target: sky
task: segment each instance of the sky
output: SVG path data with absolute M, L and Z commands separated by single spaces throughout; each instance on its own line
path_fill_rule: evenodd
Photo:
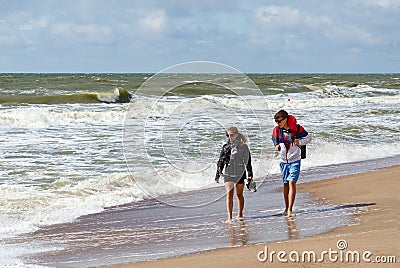
M 237 0 L 113 0 L 0 0 L 0 72 L 55 72 L 111 73 L 115 72 L 134 73 L 158 72 L 173 65 L 193 61 L 210 61 L 225 64 L 246 73 L 400 73 L 400 0 L 299 0 L 295 1 Z

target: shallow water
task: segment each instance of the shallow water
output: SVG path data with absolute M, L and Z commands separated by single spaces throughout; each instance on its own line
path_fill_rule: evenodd
M 101 213 L 80 217 L 75 222 L 44 227 L 35 232 L 7 241 L 7 243 L 22 245 L 41 245 L 43 252 L 21 256 L 26 264 L 56 267 L 83 267 L 143 261 L 168 257 L 225 247 L 234 247 L 265 242 L 300 238 L 326 232 L 340 226 L 358 223 L 354 215 L 375 205 L 374 203 L 361 203 L 338 205 L 333 205 L 313 200 L 308 193 L 298 193 L 295 206 L 296 215 L 292 220 L 282 216 L 283 205 L 280 180 L 279 176 L 271 175 L 264 182 L 258 181 L 259 190 L 255 193 L 245 190 L 245 220 L 235 220 L 230 224 L 225 224 L 225 200 L 221 195 L 225 188 L 221 187 L 171 195 L 165 198 L 179 200 L 179 204 L 202 202 L 206 198 L 214 201 L 205 206 L 193 207 L 174 206 L 156 200 L 148 200 L 110 208 Z M 312 181 L 373 170 L 399 164 L 399 156 L 396 157 L 315 168 L 303 172 L 300 178 L 301 182 Z

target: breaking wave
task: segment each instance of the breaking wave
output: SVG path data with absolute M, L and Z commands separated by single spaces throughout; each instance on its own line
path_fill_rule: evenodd
M 12 94 L 4 95 L 0 95 L 0 104 L 11 105 L 38 104 L 73 104 L 78 103 L 82 104 L 95 103 L 129 103 L 132 98 L 132 94 L 126 90 L 122 88 L 116 88 L 114 91 L 110 92 L 78 93 L 74 94 L 44 95 L 10 95 Z

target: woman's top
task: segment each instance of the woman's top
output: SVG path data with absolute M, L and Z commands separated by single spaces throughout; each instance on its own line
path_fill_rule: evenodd
M 223 176 L 234 177 L 240 179 L 244 175 L 246 170 L 247 170 L 249 178 L 253 176 L 251 161 L 251 156 L 249 148 L 246 144 L 240 144 L 240 140 L 236 140 L 232 142 L 229 141 L 223 145 L 217 165 L 216 180 L 222 175 Z M 224 167 L 225 169 L 225 173 L 223 173 Z

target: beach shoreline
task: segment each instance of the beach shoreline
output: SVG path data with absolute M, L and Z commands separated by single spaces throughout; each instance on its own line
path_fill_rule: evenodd
M 302 183 L 298 184 L 298 192 L 310 192 L 313 197 L 320 201 L 343 206 L 358 206 L 361 212 L 356 215 L 352 224 L 334 229 L 328 232 L 309 237 L 250 245 L 240 247 L 219 249 L 159 260 L 110 266 L 114 268 L 121 267 L 212 267 L 264 267 L 268 266 L 279 267 L 283 266 L 298 267 L 339 267 L 345 265 L 356 266 L 372 264 L 380 266 L 396 265 L 390 262 L 400 262 L 399 247 L 399 209 L 397 205 L 399 197 L 396 191 L 399 187 L 400 182 L 395 179 L 400 177 L 400 165 L 363 173 L 318 181 Z M 315 261 L 306 259 L 302 262 L 302 253 L 311 251 L 316 253 Z M 287 253 L 279 260 L 277 256 L 278 252 Z M 296 251 L 300 258 L 296 259 Z M 271 255 L 272 250 L 276 253 Z

